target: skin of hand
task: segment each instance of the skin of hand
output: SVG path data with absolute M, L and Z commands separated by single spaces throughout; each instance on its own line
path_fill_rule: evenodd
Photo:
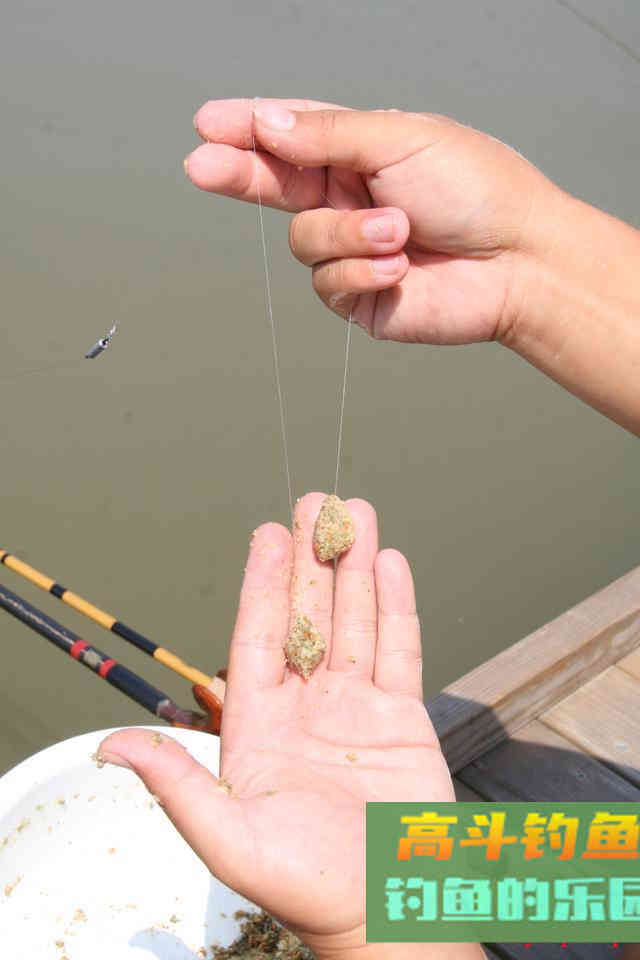
M 312 548 L 313 526 L 325 495 L 306 495 L 297 503 L 294 535 L 278 524 L 264 524 L 252 537 L 231 647 L 221 737 L 221 778 L 217 779 L 170 737 L 157 744 L 148 730 L 119 731 L 105 740 L 98 751 L 106 761 L 130 768 L 138 774 L 191 847 L 220 880 L 263 907 L 300 936 L 320 958 L 377 957 L 480 960 L 485 956 L 477 944 L 365 944 L 364 886 L 365 801 L 450 801 L 455 798 L 449 772 L 422 700 L 420 631 L 411 574 L 405 558 L 395 550 L 378 551 L 377 521 L 373 508 L 363 500 L 347 501 L 357 531 L 354 546 L 336 564 L 318 562 Z M 283 645 L 293 610 L 306 614 L 327 640 L 327 654 L 307 682 L 285 665 Z
M 447 345 L 495 340 L 509 347 L 589 403 L 633 432 L 640 433 L 640 392 L 637 387 L 640 362 L 640 232 L 569 196 L 514 150 L 494 138 L 441 116 L 390 111 L 358 111 L 307 100 L 237 100 L 208 101 L 194 116 L 195 129 L 206 142 L 187 157 L 184 168 L 194 185 L 209 191 L 294 212 L 289 231 L 292 253 L 313 271 L 313 287 L 331 311 L 352 319 L 374 338 Z

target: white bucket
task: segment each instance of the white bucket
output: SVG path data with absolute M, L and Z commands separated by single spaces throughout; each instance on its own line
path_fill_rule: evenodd
M 195 960 L 208 955 L 212 942 L 227 946 L 239 933 L 234 911 L 256 909 L 250 903 L 217 881 L 189 848 L 133 772 L 108 765 L 99 770 L 91 756 L 111 730 L 103 730 L 66 740 L 29 758 L 0 779 L 0 955 L 15 960 L 115 960 Z M 200 732 L 155 726 L 147 728 L 176 738 L 203 764 L 217 775 L 219 768 L 219 738 Z

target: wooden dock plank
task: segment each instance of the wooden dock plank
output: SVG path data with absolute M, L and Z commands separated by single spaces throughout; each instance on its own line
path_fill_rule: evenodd
M 612 948 L 611 944 L 574 944 L 568 943 L 565 948 L 561 944 L 541 943 L 528 947 L 523 944 L 502 943 L 490 945 L 501 957 L 510 960 L 623 960 L 622 950 Z
M 640 786 L 640 682 L 623 669 L 612 667 L 542 714 L 541 718 L 546 724 L 613 768 L 633 783 Z
M 489 798 L 476 791 L 461 781 L 457 777 L 453 777 L 453 783 L 457 801 L 462 802 L 472 802 L 477 801 L 484 802 Z
M 452 772 L 457 771 L 587 682 L 640 645 L 640 571 L 639 567 L 461 678 L 428 703 L 428 709 Z
M 502 802 L 517 801 L 619 801 L 640 802 L 640 790 L 545 724 L 534 720 L 503 743 L 484 754 L 458 772 L 457 782 L 477 791 L 489 800 Z

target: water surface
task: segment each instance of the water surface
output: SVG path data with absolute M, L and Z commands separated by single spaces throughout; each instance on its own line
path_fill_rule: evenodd
M 553 0 L 500 0 L 425 2 L 258 3 L 87 3 L 5 0 L 0 29 L 0 115 L 2 135 L 0 263 L 3 315 L 0 343 L 1 545 L 208 671 L 224 665 L 250 531 L 263 520 L 288 518 L 255 208 L 198 193 L 184 178 L 181 159 L 194 145 L 191 115 L 208 97 L 290 95 L 341 102 L 361 108 L 392 107 L 448 113 L 514 145 L 566 188 L 639 226 L 637 111 L 640 67 L 626 52 Z M 404 550 L 415 571 L 424 635 L 427 696 L 638 563 L 638 442 L 494 344 L 444 349 L 373 343 L 355 330 L 345 423 L 342 494 L 369 498 L 379 510 L 382 544 Z M 344 325 L 315 301 L 307 273 L 287 252 L 287 216 L 267 211 L 266 220 L 296 494 L 332 486 Z M 0 679 L 0 771 L 50 742 L 92 729 L 145 721 L 147 714 L 2 613 L 3 670 Z M 0 580 L 186 704 L 188 685 L 3 569 Z M 631 47 L 640 50 L 640 7 L 586 0 L 579 7 Z M 117 318 L 121 327 L 107 355 L 89 364 L 82 354 Z

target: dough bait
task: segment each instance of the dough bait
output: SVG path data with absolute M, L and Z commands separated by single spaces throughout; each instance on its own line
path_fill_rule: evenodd
M 287 662 L 291 668 L 295 670 L 307 680 L 321 661 L 326 651 L 326 644 L 324 639 L 307 617 L 297 614 L 294 618 L 290 628 L 289 635 L 284 645 L 284 650 Z
M 355 533 L 353 521 L 344 502 L 338 496 L 330 495 L 324 501 L 316 521 L 313 536 L 313 545 L 316 556 L 321 562 L 335 559 L 350 549 L 355 539 Z

